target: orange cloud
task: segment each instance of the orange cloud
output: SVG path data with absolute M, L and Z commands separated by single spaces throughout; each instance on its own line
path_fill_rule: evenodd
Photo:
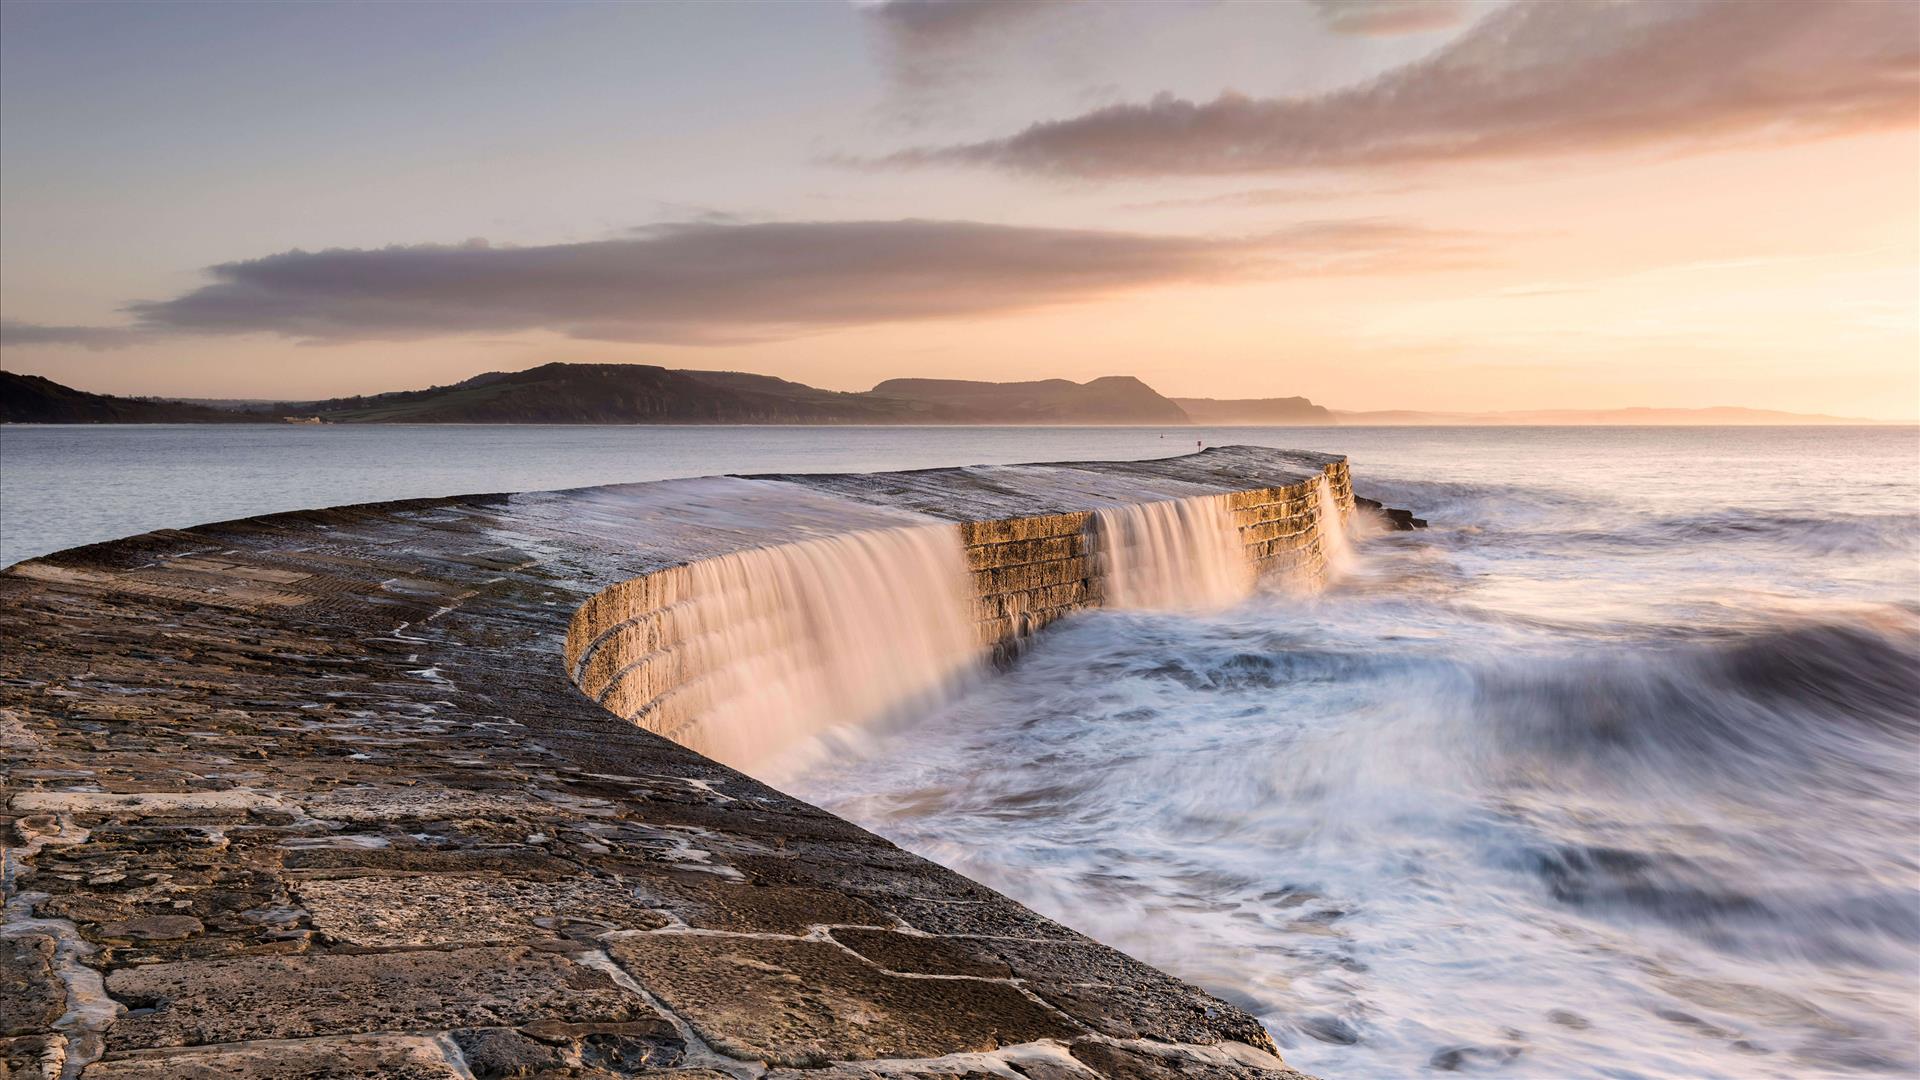
M 133 328 L 9 326 L 8 342 L 87 345 L 144 335 L 266 333 L 312 342 L 399 340 L 548 331 L 587 340 L 709 345 L 775 340 L 841 327 L 1016 312 L 1179 282 L 1243 280 L 1292 275 L 1387 274 L 1448 268 L 1476 262 L 1479 248 L 1473 236 L 1379 220 L 1311 221 L 1254 237 L 1216 238 L 915 220 L 741 224 L 709 221 L 653 228 L 623 239 L 527 247 L 492 247 L 483 242 L 288 252 L 211 267 L 214 282 L 172 299 L 132 304 Z
M 1872 0 L 1652 3 L 1594 2 L 1518 3 L 1488 16 L 1432 56 L 1355 87 L 1315 97 L 1262 100 L 1231 92 L 1201 103 L 1163 94 L 1146 103 L 1110 106 L 1070 119 L 1040 123 L 1003 139 L 903 151 L 877 163 L 894 165 L 966 164 L 1078 177 L 1254 173 L 1552 155 L 1657 145 L 1700 147 L 1742 139 L 1787 140 L 1914 125 L 1920 117 L 1920 5 Z

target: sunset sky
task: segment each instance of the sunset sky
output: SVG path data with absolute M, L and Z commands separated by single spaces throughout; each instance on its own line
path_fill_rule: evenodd
M 1920 413 L 1920 3 L 1517 3 L 1408 0 L 1249 3 L 912 0 L 742 4 L 34 4 L 0 6 L 0 309 L 5 368 L 109 393 L 295 398 L 412 388 L 552 361 L 618 361 L 763 372 L 846 390 L 902 375 L 1006 379 L 1134 374 L 1173 396 L 1306 396 L 1334 408 L 1464 410 L 1736 405 L 1898 420 Z

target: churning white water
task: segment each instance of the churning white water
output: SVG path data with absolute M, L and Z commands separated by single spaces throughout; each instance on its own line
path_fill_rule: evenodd
M 697 695 L 699 724 L 685 740 L 695 749 L 728 764 L 747 769 L 831 727 L 874 721 L 903 710 L 927 707 L 980 662 L 969 619 L 964 556 L 957 532 L 948 525 L 869 531 L 735 553 L 691 565 L 685 609 L 685 669 L 695 678 L 680 693 Z
M 1398 434 L 1415 448 L 1359 471 L 1370 494 L 1423 513 L 1433 528 L 1370 538 L 1326 592 L 1274 591 L 1219 612 L 1089 611 L 1045 632 L 1016 664 L 915 724 L 879 733 L 861 755 L 823 761 L 784 787 L 1260 1015 L 1292 1065 L 1319 1076 L 1381 1080 L 1454 1073 L 1565 1080 L 1920 1076 L 1920 484 L 1911 429 Z
M 1129 609 L 1196 611 L 1222 610 L 1248 596 L 1255 576 L 1230 512 L 1226 496 L 1210 495 L 1102 508 L 1095 513 L 1096 541 L 1106 607 Z
M 1328 479 L 1323 476 L 1316 481 L 1315 490 L 1320 529 L 1321 550 L 1330 575 L 1343 572 L 1352 566 L 1354 557 L 1347 525 Z

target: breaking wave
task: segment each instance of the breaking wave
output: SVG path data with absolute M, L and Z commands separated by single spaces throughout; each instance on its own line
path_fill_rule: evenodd
M 1090 611 L 1051 630 L 1015 668 L 904 730 L 883 734 L 801 777 L 798 792 L 1074 926 L 1203 985 L 1260 1015 L 1297 1068 L 1343 1078 L 1489 1069 L 1524 1077 L 1908 1075 L 1920 1068 L 1920 565 L 1913 562 L 1916 492 L 1836 509 L 1815 495 L 1834 466 L 1805 464 L 1805 503 L 1758 511 L 1709 506 L 1674 514 L 1655 490 L 1643 500 L 1598 488 L 1400 481 L 1369 492 L 1432 518 L 1433 530 L 1365 539 L 1334 588 L 1318 596 L 1268 592 L 1222 611 Z

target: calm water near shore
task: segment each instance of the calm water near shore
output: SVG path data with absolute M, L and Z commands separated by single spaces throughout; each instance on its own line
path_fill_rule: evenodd
M 1313 597 L 1276 590 L 1210 614 L 1086 611 L 1047 632 L 1013 670 L 932 711 L 879 730 L 839 731 L 767 774 L 793 791 L 1244 1006 L 1264 1018 L 1294 1065 L 1332 1077 L 1397 1077 L 1452 1070 L 1530 1077 L 1907 1076 L 1920 1069 L 1920 437 L 1916 429 L 1346 429 L 167 427 L 0 427 L 0 564 L 80 543 L 268 511 L 406 497 L 577 486 L 725 472 L 864 470 L 1069 459 L 1153 457 L 1232 442 L 1348 453 L 1357 492 L 1430 517 L 1430 531 L 1362 537 L 1343 575 Z

